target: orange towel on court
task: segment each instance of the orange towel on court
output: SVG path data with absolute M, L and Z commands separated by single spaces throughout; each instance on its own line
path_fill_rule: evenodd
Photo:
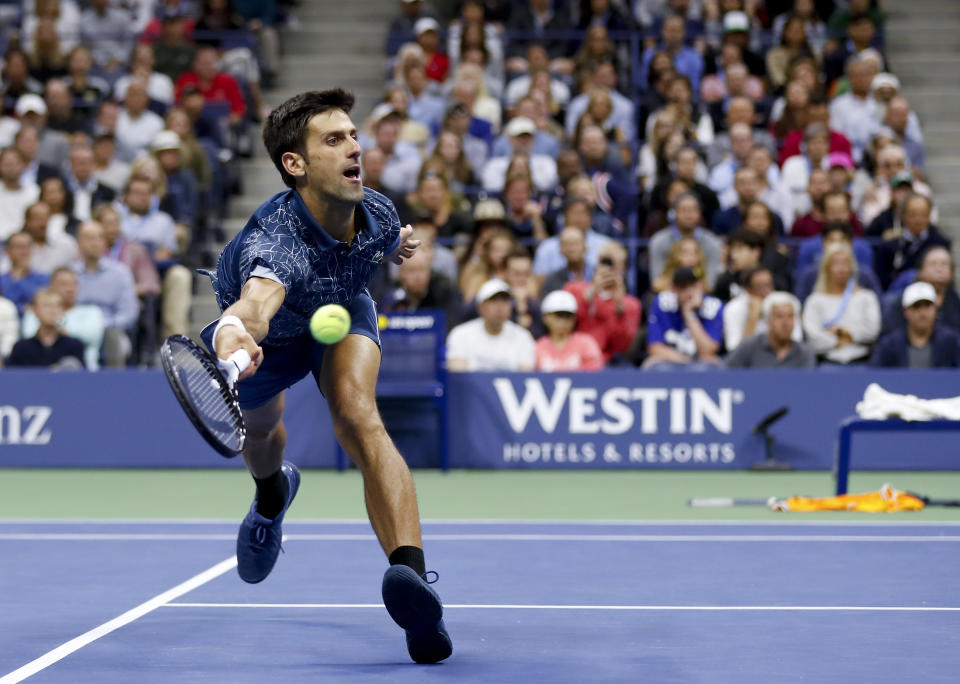
M 773 499 L 769 505 L 773 510 L 797 512 L 832 511 L 890 512 L 923 510 L 925 504 L 923 500 L 911 494 L 896 489 L 886 483 L 878 491 L 861 494 L 850 494 L 828 497 L 805 497 L 797 496 L 784 499 Z

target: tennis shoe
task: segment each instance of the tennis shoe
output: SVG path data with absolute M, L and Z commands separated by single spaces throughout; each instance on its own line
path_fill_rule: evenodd
M 300 473 L 294 464 L 284 462 L 281 466 L 281 471 L 286 480 L 287 492 L 285 504 L 280 513 L 272 520 L 264 517 L 257 512 L 257 497 L 256 494 L 250 509 L 239 529 L 236 552 L 238 563 L 237 567 L 240 578 L 249 583 L 258 583 L 265 579 L 273 568 L 281 549 L 282 533 L 281 525 L 285 514 L 297 493 L 300 482 Z
M 439 662 L 452 655 L 452 642 L 443 622 L 441 600 L 428 581 L 406 565 L 394 565 L 387 569 L 383 579 L 382 593 L 385 606 L 392 619 L 406 632 L 406 639 L 409 655 L 417 664 L 430 664 Z

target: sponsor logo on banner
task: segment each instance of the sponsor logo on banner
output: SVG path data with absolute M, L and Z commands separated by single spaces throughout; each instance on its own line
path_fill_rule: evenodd
M 743 391 L 733 388 L 722 388 L 712 391 L 701 388 L 682 388 L 617 386 L 601 390 L 593 386 L 576 387 L 570 377 L 557 377 L 549 393 L 540 377 L 527 377 L 519 392 L 508 378 L 494 378 L 493 385 L 508 425 L 519 439 L 502 444 L 502 461 L 512 464 L 558 463 L 583 464 L 600 463 L 632 465 L 692 464 L 731 464 L 737 456 L 733 443 L 722 438 L 734 432 L 734 407 L 744 402 Z M 549 440 L 538 439 L 540 432 L 549 435 Z M 702 438 L 708 434 L 716 436 L 711 442 Z
M 46 406 L 26 406 L 22 408 L 9 405 L 0 405 L 0 444 L 11 445 L 45 445 L 49 443 L 53 434 L 47 426 L 52 413 L 52 407 Z
M 378 316 L 378 326 L 380 330 L 405 330 L 409 331 L 426 330 L 433 328 L 436 320 L 434 316 L 425 314 L 421 315 L 384 315 L 382 314 Z

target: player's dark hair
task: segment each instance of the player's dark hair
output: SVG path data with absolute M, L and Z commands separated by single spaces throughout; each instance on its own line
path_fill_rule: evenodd
M 309 121 L 315 116 L 333 109 L 339 109 L 346 113 L 350 112 L 354 103 L 354 96 L 345 90 L 337 88 L 323 91 L 310 91 L 299 94 L 287 100 L 270 113 L 263 127 L 263 142 L 285 185 L 290 188 L 296 188 L 296 179 L 285 170 L 282 163 L 282 155 L 290 151 L 306 156 L 306 140 Z

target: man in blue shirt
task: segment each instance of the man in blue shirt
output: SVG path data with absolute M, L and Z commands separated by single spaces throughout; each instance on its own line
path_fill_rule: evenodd
M 254 502 L 240 528 L 237 544 L 238 572 L 245 581 L 256 584 L 271 572 L 280 547 L 282 519 L 297 491 L 300 478 L 296 467 L 282 460 L 286 438 L 283 420 L 284 390 L 311 372 L 329 405 L 337 439 L 362 472 L 368 516 L 390 563 L 382 584 L 383 600 L 392 618 L 406 630 L 409 654 L 418 663 L 435 663 L 451 655 L 452 644 L 444 626 L 440 598 L 427 583 L 416 496 L 410 471 L 384 428 L 374 397 L 381 356 L 376 310 L 366 285 L 385 258 L 400 262 L 413 254 L 420 242 L 410 239 L 412 227 L 401 228 L 394 205 L 385 197 L 362 186 L 358 132 L 349 115 L 355 98 L 338 89 L 295 95 L 272 112 L 265 123 L 262 139 L 288 190 L 267 200 L 223 251 L 211 280 L 224 315 L 202 332 L 206 343 L 224 360 L 241 347 L 251 355 L 251 365 L 240 377 L 238 391 L 247 431 L 244 459 L 256 483 Z M 332 345 L 317 344 L 309 333 L 309 318 L 319 306 L 336 303 L 346 307 L 351 315 L 350 335 Z
M 693 269 L 683 267 L 676 270 L 673 276 L 672 289 L 661 292 L 652 302 L 648 323 L 648 357 L 644 365 L 645 369 L 658 365 L 671 368 L 692 367 L 692 364 L 717 363 L 717 355 L 720 349 L 723 331 L 722 302 L 712 296 L 704 295 L 702 279 Z
M 0 275 L 0 292 L 3 296 L 16 304 L 18 312 L 22 316 L 25 306 L 31 302 L 36 292 L 47 286 L 49 279 L 47 275 L 33 271 L 30 267 L 33 240 L 29 233 L 21 231 L 10 236 L 6 242 L 5 249 L 10 265 L 9 271 Z

